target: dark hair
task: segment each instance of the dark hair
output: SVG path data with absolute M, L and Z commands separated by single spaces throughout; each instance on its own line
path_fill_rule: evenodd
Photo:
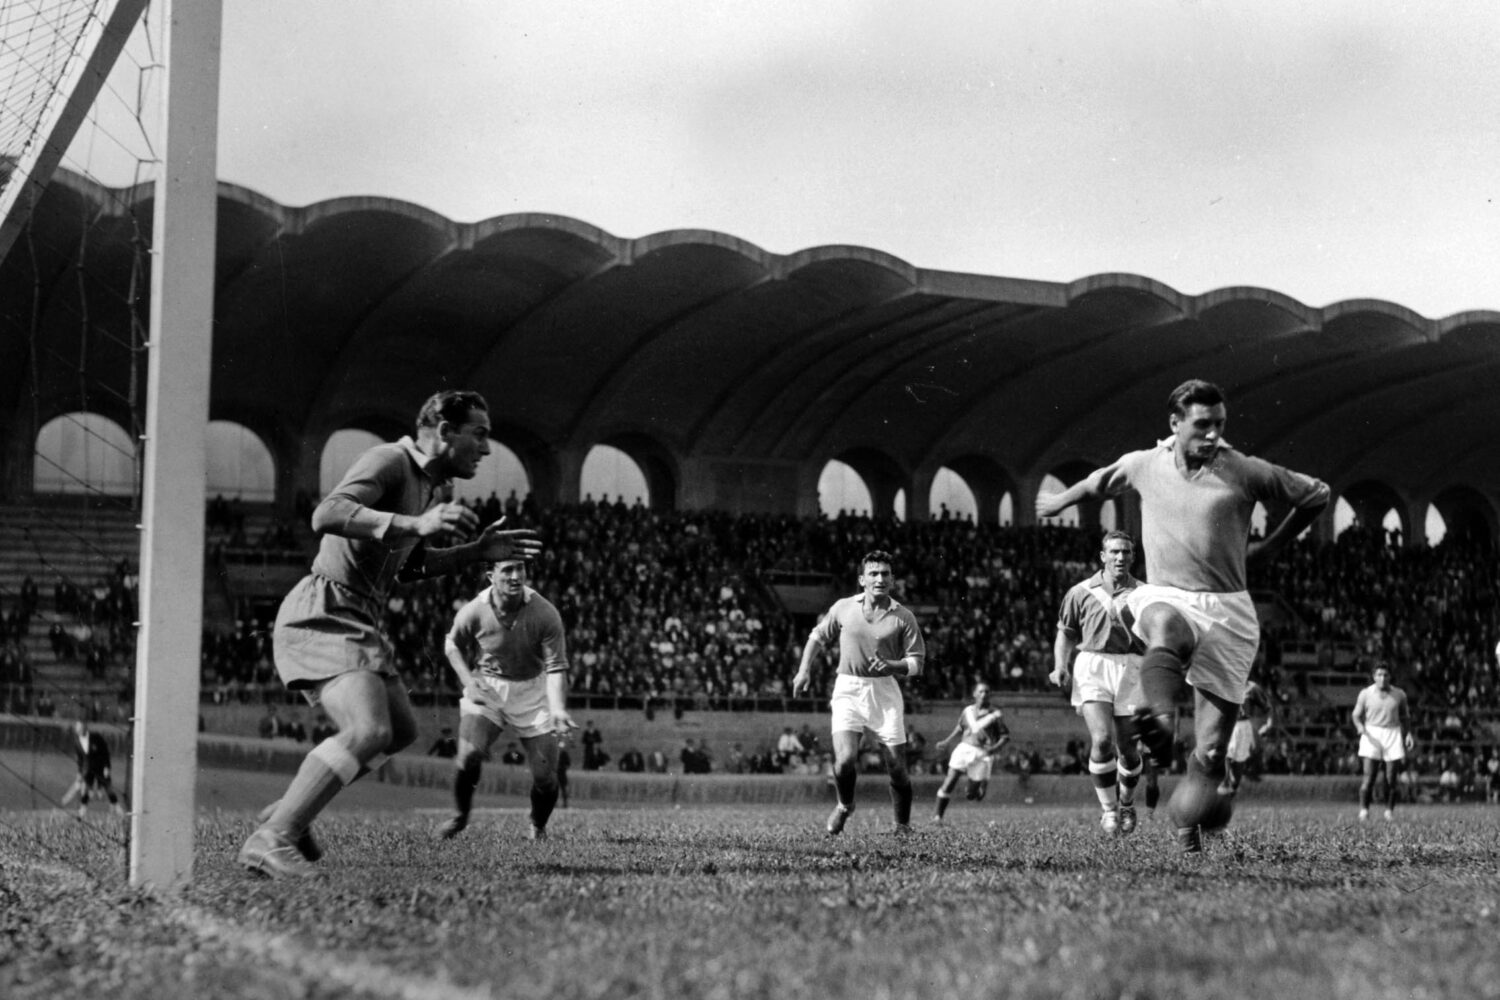
M 1101 551 L 1113 540 L 1125 540 L 1131 547 L 1133 551 L 1135 547 L 1135 543 L 1133 538 L 1128 532 L 1117 529 L 1112 529 L 1104 533 L 1101 539 Z
M 1169 396 L 1169 412 L 1178 416 L 1184 416 L 1188 408 L 1196 404 L 1211 406 L 1227 403 L 1227 399 L 1221 387 L 1206 381 L 1193 379 L 1179 385 Z
M 434 394 L 423 404 L 416 421 L 417 428 L 435 428 L 443 421 L 457 426 L 467 422 L 473 410 L 489 411 L 485 399 L 477 392 L 469 390 L 443 390 Z
M 876 549 L 868 552 L 862 557 L 859 563 L 860 574 L 863 574 L 866 566 L 871 563 L 883 563 L 891 566 L 894 570 L 894 557 L 887 551 Z

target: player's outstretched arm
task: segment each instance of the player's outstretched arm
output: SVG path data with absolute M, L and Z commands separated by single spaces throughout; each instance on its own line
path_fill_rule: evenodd
M 475 538 L 442 548 L 427 546 L 422 571 L 425 576 L 445 575 L 475 562 L 496 562 L 511 559 L 533 559 L 542 552 L 543 544 L 537 531 L 528 528 L 508 529 L 503 527 L 504 517 L 487 527 Z
M 1054 493 L 1037 495 L 1035 503 L 1035 512 L 1038 517 L 1046 518 L 1054 517 L 1086 498 L 1103 496 L 1105 492 L 1105 484 L 1113 478 L 1117 463 L 1101 468 L 1061 491 Z

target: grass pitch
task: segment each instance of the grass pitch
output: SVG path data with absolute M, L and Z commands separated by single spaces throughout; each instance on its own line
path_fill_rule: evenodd
M 1147 821 L 1131 838 L 1105 839 L 1091 809 L 954 805 L 945 828 L 927 827 L 921 802 L 915 837 L 891 838 L 888 807 L 873 800 L 863 804 L 840 839 L 823 837 L 824 808 L 574 809 L 558 812 L 549 842 L 529 843 L 521 809 L 485 812 L 454 842 L 432 840 L 440 813 L 329 813 L 318 825 L 328 851 L 327 877 L 318 884 L 279 884 L 247 877 L 233 866 L 233 855 L 251 827 L 250 813 L 221 813 L 201 821 L 195 881 L 180 897 L 156 898 L 127 888 L 113 821 L 17 816 L 0 825 L 0 994 L 11 1000 L 73 996 L 136 998 L 549 997 L 771 998 L 1000 997 L 1106 998 L 1317 997 L 1321 1000 L 1500 996 L 1500 811 L 1485 806 L 1404 808 L 1395 823 L 1355 823 L 1350 805 L 1241 806 L 1233 826 L 1196 859 L 1178 856 L 1164 820 Z

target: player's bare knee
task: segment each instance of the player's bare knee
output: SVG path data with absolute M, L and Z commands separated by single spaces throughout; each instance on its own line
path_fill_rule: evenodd
M 1095 737 L 1092 746 L 1091 759 L 1103 762 L 1115 758 L 1117 754 L 1117 748 L 1114 740 L 1108 736 Z
M 368 761 L 378 754 L 389 751 L 393 732 L 387 722 L 362 722 L 347 727 L 340 735 L 349 751 L 361 762 Z
M 481 766 L 486 754 L 474 745 L 461 745 L 455 760 L 457 769 L 466 770 L 472 767 Z

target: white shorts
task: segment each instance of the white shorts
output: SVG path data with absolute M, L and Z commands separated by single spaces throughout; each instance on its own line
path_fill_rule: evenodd
M 1367 724 L 1359 742 L 1358 757 L 1387 762 L 1404 760 L 1406 755 L 1400 728 L 1375 726 Z
M 1141 684 L 1138 655 L 1079 651 L 1074 661 L 1071 702 L 1081 715 L 1083 704 L 1087 702 L 1104 702 L 1114 705 L 1114 715 L 1131 715 L 1138 706 L 1146 704 Z
M 992 771 L 992 757 L 988 752 L 968 743 L 960 743 L 950 755 L 948 769 L 964 771 L 971 782 L 989 781 Z
M 1257 736 L 1253 720 L 1247 719 L 1241 719 L 1236 722 L 1232 730 L 1226 753 L 1228 760 L 1241 763 L 1247 761 L 1252 754 L 1257 744 Z
M 460 701 L 461 718 L 478 715 L 501 727 L 509 725 L 521 739 L 545 735 L 555 731 L 547 698 L 545 674 L 529 680 L 509 681 L 499 678 L 475 675 L 476 684 L 487 698 L 489 704 L 482 704 L 470 698 L 467 691 Z
M 1186 679 L 1196 689 L 1210 693 L 1236 704 L 1243 703 L 1250 670 L 1259 646 L 1260 628 L 1253 601 L 1248 592 L 1218 593 L 1188 591 L 1166 586 L 1142 584 L 1130 592 L 1127 599 L 1129 608 L 1135 618 L 1138 635 L 1141 610 L 1150 604 L 1165 603 L 1178 610 L 1191 626 L 1195 636 L 1195 648 L 1189 663 Z
M 863 678 L 839 673 L 836 679 L 830 702 L 832 721 L 832 732 L 860 732 L 870 729 L 884 745 L 893 747 L 904 744 L 907 738 L 904 716 L 904 702 L 899 683 L 892 677 Z

